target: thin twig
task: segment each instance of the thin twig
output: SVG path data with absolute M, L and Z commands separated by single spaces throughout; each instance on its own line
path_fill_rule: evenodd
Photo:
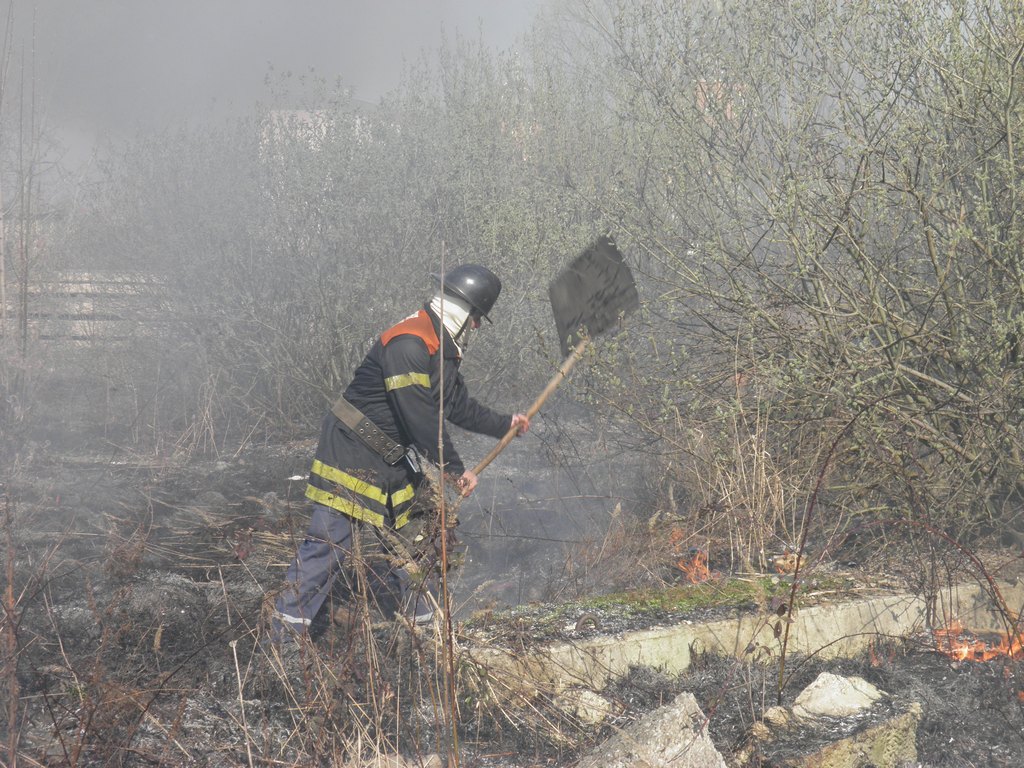
M 247 753 L 248 761 L 250 768 L 254 767 L 253 757 L 251 747 L 251 737 L 248 730 L 246 719 L 242 680 L 237 651 L 237 640 L 232 640 L 228 643 L 233 655 L 236 672 L 236 678 L 238 686 L 238 692 L 242 723 Z

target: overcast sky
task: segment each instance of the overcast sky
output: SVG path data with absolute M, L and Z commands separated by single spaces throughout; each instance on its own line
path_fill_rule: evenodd
M 150 128 L 177 122 L 182 115 L 209 116 L 230 109 L 245 109 L 268 95 L 264 84 L 269 71 L 303 73 L 312 68 L 330 80 L 337 76 L 361 99 L 373 101 L 398 84 L 404 60 L 415 61 L 423 49 L 436 49 L 444 35 L 482 36 L 488 45 L 507 49 L 524 33 L 543 0 L 0 0 L 4 18 L 12 7 L 15 19 L 12 71 L 32 58 L 29 30 L 35 17 L 35 65 L 38 112 L 64 135 L 83 141 L 106 134 L 129 135 L 139 126 Z

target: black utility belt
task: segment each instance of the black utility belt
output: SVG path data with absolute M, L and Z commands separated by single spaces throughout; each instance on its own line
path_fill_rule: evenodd
M 369 448 L 382 457 L 386 463 L 393 466 L 400 462 L 405 457 L 406 451 L 405 446 L 393 440 L 360 411 L 342 396 L 334 404 L 331 410 L 338 419 L 355 433 Z

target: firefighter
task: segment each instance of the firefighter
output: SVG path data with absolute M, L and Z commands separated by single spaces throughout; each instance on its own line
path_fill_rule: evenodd
M 372 526 L 383 548 L 395 555 L 393 542 L 415 513 L 413 502 L 423 475 L 419 462 L 422 458 L 443 469 L 465 497 L 477 486 L 477 476 L 463 464 L 445 428 L 441 430 L 442 455 L 438 447 L 439 409 L 443 405 L 445 419 L 467 430 L 501 439 L 513 427 L 520 436 L 529 429 L 529 418 L 523 413 L 508 415 L 494 411 L 471 397 L 458 369 L 470 335 L 490 313 L 501 291 L 500 279 L 484 266 L 466 263 L 434 278 L 439 290 L 422 309 L 385 331 L 370 349 L 341 398 L 325 415 L 305 494 L 313 504 L 310 528 L 287 572 L 284 588 L 276 601 L 273 631 L 275 638 L 304 636 L 328 597 L 361 525 Z M 418 624 L 432 620 L 433 600 L 415 599 L 410 566 L 396 557 L 384 574 L 382 588 L 399 595 L 399 610 L 407 610 Z

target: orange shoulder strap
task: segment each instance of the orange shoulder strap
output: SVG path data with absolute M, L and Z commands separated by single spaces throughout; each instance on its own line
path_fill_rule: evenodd
M 416 336 L 422 339 L 427 347 L 429 354 L 434 355 L 440 347 L 440 343 L 432 321 L 430 317 L 425 310 L 421 310 L 416 314 L 408 317 L 386 331 L 381 336 L 382 345 L 386 345 L 397 336 L 407 334 Z

